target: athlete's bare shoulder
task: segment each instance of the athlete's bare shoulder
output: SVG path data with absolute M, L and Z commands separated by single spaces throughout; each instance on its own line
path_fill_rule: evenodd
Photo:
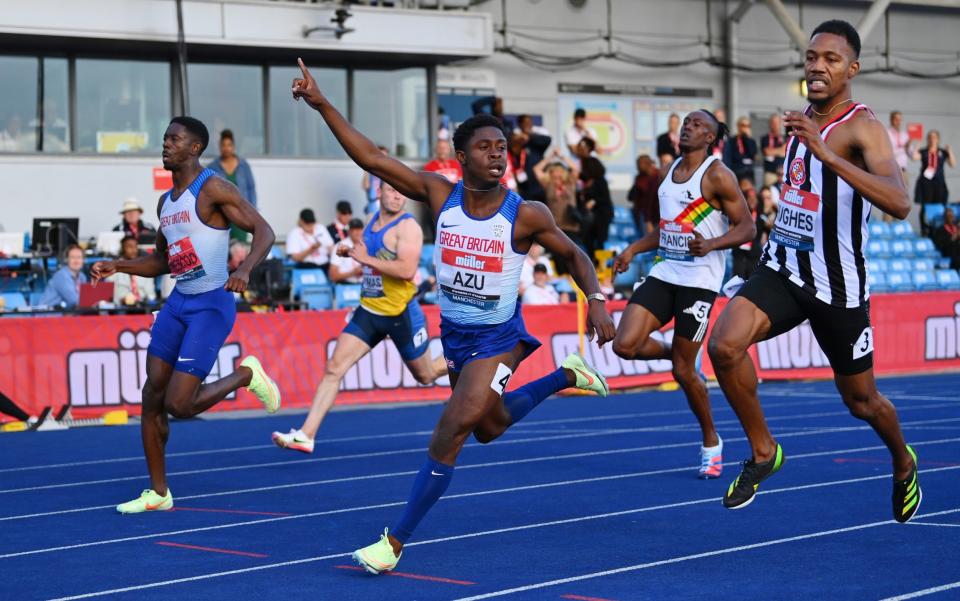
M 708 167 L 705 172 L 701 184 L 701 191 L 704 198 L 708 203 L 716 209 L 722 209 L 722 199 L 729 197 L 731 195 L 733 188 L 738 188 L 738 182 L 736 176 L 733 171 L 720 160 L 715 160 Z

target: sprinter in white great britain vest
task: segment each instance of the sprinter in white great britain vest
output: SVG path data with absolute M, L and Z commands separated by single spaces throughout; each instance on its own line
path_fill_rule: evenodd
M 208 130 L 199 120 L 189 117 L 174 117 L 164 135 L 162 158 L 164 168 L 172 172 L 174 187 L 160 197 L 158 212 L 160 220 L 155 252 L 136 259 L 94 263 L 91 271 L 96 280 L 119 272 L 151 278 L 170 273 L 177 285 L 154 320 L 146 365 L 147 381 L 142 392 L 141 429 L 151 486 L 135 499 L 116 507 L 121 514 L 173 509 L 174 500 L 166 480 L 164 452 L 169 430 L 167 415 L 188 419 L 205 411 L 245 385 L 272 414 L 280 407 L 280 392 L 255 356 L 247 356 L 236 370 L 216 381 L 205 383 L 221 347 L 233 328 L 236 312 L 234 294 L 245 292 L 252 269 L 267 255 L 275 239 L 273 231 L 254 208 L 240 196 L 235 186 L 200 165 L 200 157 L 209 142 Z M 232 274 L 228 274 L 227 263 L 230 223 L 254 234 L 249 256 Z
M 906 218 L 911 204 L 885 127 L 866 106 L 853 101 L 852 80 L 859 72 L 860 36 L 846 21 L 830 20 L 815 28 L 805 53 L 804 75 L 810 104 L 805 112 L 787 111 L 783 120 L 789 136 L 779 211 L 758 267 L 719 317 L 709 343 L 710 356 L 722 389 L 739 417 L 753 450 L 739 477 L 731 483 L 723 500 L 725 507 L 738 509 L 752 502 L 759 484 L 780 469 L 786 456 L 767 427 L 757 395 L 757 374 L 747 351 L 754 343 L 780 335 L 809 320 L 809 327 L 831 365 L 839 393 L 852 414 L 870 424 L 890 450 L 893 466 L 893 518 L 906 523 L 918 510 L 921 500 L 915 451 L 906 444 L 893 405 L 877 389 L 872 367 L 874 340 L 870 320 L 866 261 L 867 223 L 872 205 L 900 219 Z M 833 492 L 817 492 L 818 499 Z
M 675 160 L 658 190 L 660 221 L 659 228 L 633 243 L 615 259 L 614 268 L 624 272 L 636 254 L 658 249 L 656 261 L 650 272 L 632 296 L 618 327 L 613 349 L 619 356 L 629 359 L 672 359 L 674 377 L 684 391 L 689 405 L 701 428 L 700 465 L 697 476 L 704 479 L 719 477 L 722 471 L 722 441 L 714 426 L 707 389 L 699 373 L 698 358 L 708 326 L 712 306 L 723 282 L 727 251 L 755 237 L 755 225 L 735 176 L 711 151 L 725 136 L 727 127 L 708 111 L 700 109 L 685 116 L 680 135 L 680 158 Z M 652 338 L 651 334 L 673 320 L 674 324 L 672 340 Z
M 499 183 L 507 164 L 507 142 L 500 122 L 491 115 L 477 115 L 463 122 L 452 136 L 457 159 L 463 169 L 463 182 L 453 183 L 434 173 L 414 171 L 399 161 L 381 153 L 373 142 L 362 135 L 332 106 L 300 60 L 302 77 L 293 80 L 293 98 L 302 99 L 318 111 L 351 158 L 363 169 L 387 182 L 408 198 L 428 203 L 436 219 L 437 238 L 435 255 L 441 310 L 441 339 L 454 391 L 435 429 L 424 463 L 415 479 L 405 511 L 392 530 L 385 530 L 379 541 L 355 551 L 353 558 L 373 574 L 392 570 L 398 563 L 402 548 L 428 510 L 444 492 L 451 480 L 457 456 L 470 434 L 483 443 L 495 439 L 549 395 L 572 385 L 606 395 L 606 384 L 603 376 L 576 354 L 566 357 L 554 373 L 507 393 L 509 379 L 522 360 L 541 345 L 525 329 L 517 298 L 521 262 L 534 241 L 571 265 L 573 278 L 590 300 L 586 327 L 601 345 L 613 339 L 614 325 L 605 305 L 591 260 L 557 227 L 547 206 L 537 202 L 527 203 Z

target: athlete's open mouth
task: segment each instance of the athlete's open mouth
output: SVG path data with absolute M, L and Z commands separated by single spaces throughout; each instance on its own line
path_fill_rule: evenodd
M 826 80 L 822 78 L 816 77 L 811 77 L 807 79 L 807 86 L 809 91 L 826 91 L 828 85 Z

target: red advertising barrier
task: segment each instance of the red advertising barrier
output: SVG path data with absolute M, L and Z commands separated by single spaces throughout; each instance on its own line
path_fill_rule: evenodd
M 46 405 L 57 407 L 70 400 L 79 418 L 121 407 L 138 414 L 152 320 L 150 316 L 0 318 L 0 389 L 33 415 Z M 324 365 L 349 314 L 345 311 L 240 314 L 233 332 L 222 349 L 210 377 L 214 380 L 233 371 L 245 354 L 256 354 L 281 386 L 284 407 L 308 407 L 323 371 Z M 875 340 L 875 368 L 879 375 L 960 368 L 960 292 L 924 293 L 874 296 L 871 306 Z M 403 364 L 394 345 L 389 341 L 377 347 L 346 374 L 337 402 L 343 404 L 438 400 L 450 394 L 446 378 L 432 386 L 419 386 Z M 525 362 L 511 382 L 511 389 L 554 370 L 566 354 L 579 348 L 575 305 L 523 307 L 527 328 L 544 345 Z M 806 323 L 791 332 L 752 347 L 751 354 L 763 379 L 830 378 L 829 366 Z M 671 379 L 669 361 L 633 361 L 617 358 L 608 344 L 603 350 L 587 343 L 586 358 L 607 376 L 613 389 L 662 383 Z M 240 392 L 211 410 L 258 409 L 260 404 L 245 391 Z M 433 355 L 440 354 L 438 308 L 425 307 Z M 617 323 L 625 303 L 610 303 Z M 710 319 L 714 322 L 727 301 L 720 299 Z M 670 326 L 655 336 L 672 337 Z M 705 357 L 704 372 L 712 376 L 712 369 Z

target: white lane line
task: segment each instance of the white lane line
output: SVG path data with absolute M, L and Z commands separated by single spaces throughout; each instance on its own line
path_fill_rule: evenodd
M 457 601 L 475 600 L 559 584 L 685 561 L 779 544 L 896 523 L 892 519 L 768 541 L 664 560 L 564 579 L 496 592 Z M 226 571 L 168 580 L 57 598 L 49 601 L 69 601 L 160 587 L 189 582 L 331 559 L 345 557 L 351 554 L 345 552 Z M 688 502 L 565 519 L 494 530 L 476 532 L 410 543 L 407 547 L 433 544 L 546 527 L 607 518 L 688 505 L 704 501 Z M 924 517 L 950 514 L 960 511 L 960 508 L 928 514 Z M 772 490 L 761 494 L 769 494 L 782 491 Z M 834 483 L 825 483 L 811 486 L 829 485 Z M 716 498 L 706 499 L 715 502 Z
M 378 509 L 405 505 L 405 500 L 379 504 L 328 510 L 303 514 L 266 518 L 188 529 L 89 542 L 17 552 L 0 555 L 0 559 L 52 552 L 161 537 L 300 519 Z M 551 488 L 556 487 L 642 477 L 687 471 L 693 469 L 688 466 L 683 467 L 553 482 L 442 496 L 440 501 Z M 782 492 L 840 484 L 850 484 L 885 478 L 889 479 L 889 474 L 864 477 L 774 489 L 757 493 L 762 494 Z M 791 456 L 792 461 L 807 458 L 843 453 L 886 449 L 885 445 L 850 449 L 823 451 Z M 674 507 L 716 501 L 715 497 L 656 507 L 654 509 Z M 923 474 L 960 469 L 960 465 L 923 470 Z M 948 439 L 950 440 L 915 443 L 916 446 L 956 442 L 960 439 Z M 650 510 L 642 508 L 630 512 Z M 725 465 L 735 464 L 731 462 Z
M 425 452 L 422 446 L 411 448 L 302 459 L 287 458 L 282 460 L 230 466 L 212 467 L 168 472 L 167 477 L 203 474 L 280 466 L 301 465 L 313 463 L 359 459 Z M 680 432 L 689 427 L 689 423 L 647 427 L 626 428 L 535 437 L 529 438 L 513 438 L 497 441 L 498 446 L 560 440 L 588 438 L 635 433 Z M 0 489 L 0 495 L 7 494 L 106 484 L 128 481 L 143 480 L 143 475 L 138 475 L 92 480 L 41 485 L 8 489 Z M 847 410 L 838 412 L 822 412 L 769 418 L 767 422 L 828 417 L 847 415 Z M 960 421 L 959 417 L 909 422 L 902 422 L 901 427 L 908 427 L 912 425 L 937 424 Z M 865 426 L 858 427 L 841 426 L 829 428 L 819 428 L 815 432 L 842 432 L 869 429 Z M 739 425 L 738 420 L 715 421 L 715 425 Z M 464 446 L 469 448 L 486 446 L 478 443 L 469 443 Z M 910 409 L 918 410 L 931 407 L 917 406 Z M 685 446 L 689 443 L 680 443 L 676 446 Z M 790 434 L 781 434 L 781 438 Z
M 883 599 L 880 601 L 902 601 L 938 593 L 957 588 L 960 588 L 960 581 L 942 585 L 917 591 Z
M 614 575 L 694 560 L 740 552 L 777 545 L 834 535 L 888 525 L 896 525 L 894 520 L 885 520 L 787 537 L 731 547 L 628 566 L 597 572 L 543 582 L 467 597 L 459 598 L 453 601 L 475 601 L 508 595 L 591 579 Z M 938 512 L 927 515 L 945 515 L 960 512 L 960 507 Z M 910 597 L 897 597 L 901 599 Z
M 912 520 L 907 524 L 914 525 L 926 526 L 947 527 L 960 527 L 960 524 L 948 523 L 919 522 Z
M 519 428 L 526 426 L 574 423 L 654 417 L 690 415 L 688 409 L 681 410 L 667 410 L 648 412 L 617 414 L 525 421 L 514 427 Z M 0 468 L 0 473 L 93 465 L 144 460 L 142 455 L 62 463 L 6 468 Z M 393 438 L 428 436 L 432 434 L 433 430 L 420 430 L 403 432 L 331 438 L 320 438 L 315 441 L 315 445 Z M 274 444 L 258 445 L 167 453 L 166 458 L 269 449 L 275 448 Z M 793 402 L 773 403 L 765 405 L 765 409 L 829 404 L 829 401 L 818 401 L 804 402 Z M 732 411 L 727 405 L 713 408 L 714 411 Z M 939 407 L 939 404 L 931 407 Z

